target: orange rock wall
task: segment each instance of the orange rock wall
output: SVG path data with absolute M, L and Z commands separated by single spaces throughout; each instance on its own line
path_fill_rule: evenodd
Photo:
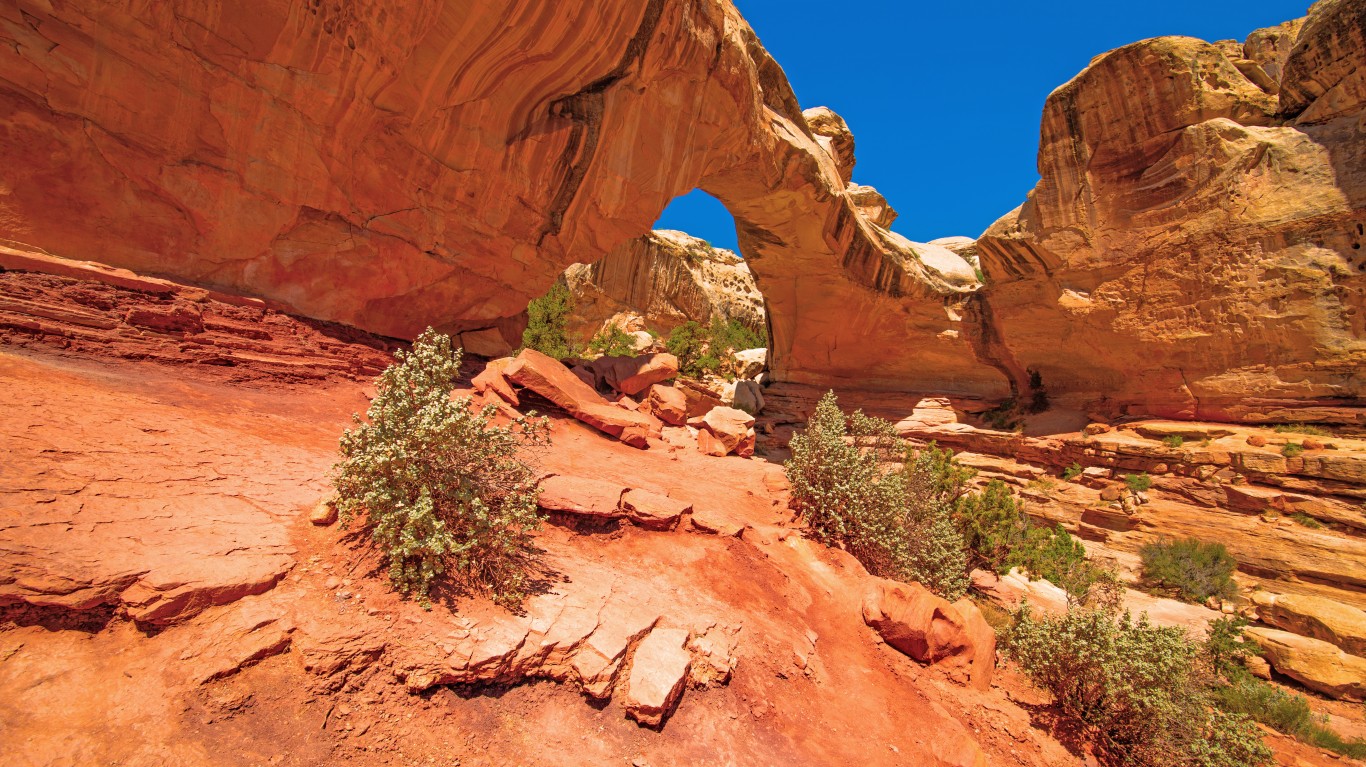
M 371 0 L 344 4 L 271 0 L 247 4 L 208 1 L 73 3 L 25 0 L 0 6 L 0 159 L 7 169 L 0 194 L 0 237 L 67 257 L 94 260 L 281 302 L 300 313 L 394 336 L 411 336 L 430 323 L 450 332 L 495 329 L 515 343 L 521 311 L 571 263 L 590 263 L 649 228 L 670 199 L 700 185 L 735 214 L 745 254 L 773 310 L 774 372 L 797 379 L 877 387 L 917 386 L 999 394 L 1007 389 L 1000 373 L 973 361 L 953 311 L 971 291 L 927 272 L 912 251 L 869 223 L 849 200 L 843 171 L 809 128 L 783 74 L 730 2 L 556 3 L 539 0 Z M 852 139 L 839 158 L 852 163 Z
M 1366 1 L 1336 0 L 1318 4 L 1308 20 L 1252 33 L 1240 59 L 1232 60 L 1217 46 L 1194 39 L 1170 37 L 1139 42 L 1105 54 L 1050 96 L 1044 110 L 1039 158 L 1041 180 L 1022 207 L 998 220 L 979 240 L 979 252 L 990 286 L 983 297 L 997 337 L 992 349 L 1025 387 L 1031 370 L 1052 399 L 1095 411 L 1145 413 L 1188 418 L 1262 420 L 1289 406 L 1300 420 L 1364 420 L 1362 415 L 1333 410 L 1366 394 L 1366 174 L 1362 121 L 1366 116 Z M 1284 39 L 1298 27 L 1296 42 L 1289 49 Z

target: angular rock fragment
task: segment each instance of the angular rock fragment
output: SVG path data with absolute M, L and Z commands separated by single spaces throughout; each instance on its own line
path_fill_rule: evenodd
M 688 678 L 692 659 L 685 646 L 689 638 L 689 632 L 682 629 L 655 628 L 639 643 L 632 660 L 631 672 L 627 680 L 623 702 L 627 716 L 647 727 L 659 729 L 681 697 Z

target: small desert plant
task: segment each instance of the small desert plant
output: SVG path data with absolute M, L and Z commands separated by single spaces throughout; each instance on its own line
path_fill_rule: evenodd
M 1296 512 L 1290 515 L 1290 518 L 1301 526 L 1311 529 L 1320 529 L 1325 526 L 1318 520 L 1302 512 Z
M 720 375 L 729 379 L 734 379 L 736 364 L 734 352 L 752 348 L 764 347 L 767 343 L 766 333 L 753 331 L 737 320 L 725 320 L 714 316 L 709 325 L 704 326 L 694 321 L 688 321 L 674 328 L 666 342 L 667 349 L 679 359 L 681 371 L 686 375 L 697 377 L 707 374 Z
M 1174 435 L 1176 434 L 1165 437 L 1162 441 L 1164 445 L 1170 448 L 1179 448 L 1183 446 L 1184 442 L 1184 437 L 1181 435 Z
M 1305 449 L 1302 444 L 1291 442 L 1287 442 L 1283 447 L 1281 451 L 1284 456 L 1288 458 L 1294 458 L 1302 454 Z
M 1191 602 L 1202 603 L 1211 597 L 1230 598 L 1237 593 L 1232 577 L 1237 563 L 1222 544 L 1203 542 L 1192 538 L 1180 541 L 1149 543 L 1140 548 L 1143 579 L 1152 587 L 1171 592 Z
M 1103 610 L 1070 609 L 1064 616 L 1035 618 L 1026 606 L 1005 635 L 1007 651 L 1032 680 L 1050 692 L 1063 715 L 1084 726 L 1105 762 L 1148 767 L 1199 765 L 1206 767 L 1239 767 L 1266 764 L 1272 755 L 1247 717 L 1228 713 L 1212 706 L 1197 658 L 1200 649 L 1178 628 L 1152 626 L 1144 615 L 1137 619 Z
M 590 341 L 587 346 L 587 351 L 593 354 L 602 356 L 631 357 L 636 357 L 635 338 L 616 324 L 608 324 L 601 329 Z
M 903 470 L 891 470 L 889 461 L 901 447 L 888 422 L 856 413 L 846 419 L 835 396 L 831 391 L 821 399 L 804 432 L 791 439 L 792 457 L 785 464 L 794 503 L 817 539 L 844 547 L 873 573 L 898 580 L 919 582 L 950 601 L 963 595 L 967 584 L 966 555 L 962 540 L 949 515 L 944 499 L 957 491 L 955 475 L 944 476 L 944 457 L 932 448 L 914 457 L 908 456 Z
M 566 333 L 567 317 L 572 308 L 572 300 L 568 287 L 562 283 L 555 283 L 546 294 L 531 301 L 527 306 L 528 322 L 522 341 L 523 347 L 534 349 L 560 360 L 573 356 L 576 352 Z
M 1083 468 L 1078 462 L 1074 462 L 1064 470 L 1062 477 L 1065 481 L 1070 481 L 1081 475 L 1083 472 Z
M 1333 436 L 1331 431 L 1319 426 L 1310 424 L 1281 424 L 1273 427 L 1273 430 L 1278 433 L 1292 433 L 1313 436 L 1326 437 Z
M 1328 727 L 1324 718 L 1314 715 L 1304 696 L 1285 691 L 1252 676 L 1244 664 L 1245 658 L 1256 653 L 1256 647 L 1246 640 L 1242 630 L 1249 622 L 1242 618 L 1222 618 L 1211 622 L 1207 638 L 1202 646 L 1205 658 L 1217 681 L 1212 685 L 1213 703 L 1231 714 L 1242 714 L 1311 745 L 1333 751 L 1354 758 L 1366 758 L 1366 741 L 1345 738 Z
M 1132 492 L 1136 494 L 1145 492 L 1152 487 L 1152 478 L 1145 472 L 1138 474 L 1127 474 L 1125 477 L 1125 482 L 1127 486 Z
M 467 585 L 485 590 L 501 603 L 514 604 L 524 596 L 532 551 L 531 532 L 538 526 L 536 474 L 520 455 L 523 448 L 546 443 L 545 419 L 518 418 L 506 427 L 494 426 L 495 406 L 476 410 L 468 398 L 451 399 L 461 354 L 452 352 L 450 338 L 428 328 L 376 381 L 377 392 L 368 409 L 366 422 L 354 415 L 355 426 L 341 437 L 341 460 L 334 468 L 338 512 L 344 524 L 363 516 L 363 525 L 386 555 L 390 580 L 400 591 L 427 603 L 435 579 L 451 571 Z

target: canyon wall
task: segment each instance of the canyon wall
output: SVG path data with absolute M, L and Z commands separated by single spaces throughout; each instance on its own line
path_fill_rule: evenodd
M 1253 33 L 1243 45 L 1170 36 L 1135 43 L 1097 57 L 1086 69 L 1051 94 L 1044 109 L 1038 163 L 1041 180 L 1023 205 L 997 221 L 977 242 L 990 287 L 983 296 L 997 357 L 1022 380 L 1030 373 L 1052 399 L 1097 412 L 1234 420 L 1312 420 L 1364 422 L 1358 399 L 1366 390 L 1366 250 L 1366 1 L 1332 0 L 1317 4 L 1308 18 Z
M 730 2 L 555 3 L 538 0 L 291 2 L 72 3 L 25 0 L 0 6 L 0 158 L 7 169 L 0 192 L 0 237 L 23 249 L 106 263 L 275 301 L 301 314 L 407 338 L 426 326 L 517 341 L 526 301 L 544 292 L 570 263 L 590 263 L 647 231 L 670 199 L 699 186 L 721 200 L 736 218 L 742 250 L 770 304 L 774 373 L 794 380 L 868 387 L 935 389 L 996 396 L 1008 391 L 1003 375 L 973 360 L 962 306 L 978 284 L 924 265 L 914 248 L 868 218 L 879 196 L 849 183 L 854 145 L 841 119 L 826 110 L 804 117 L 782 71 Z
M 730 250 L 714 248 L 704 240 L 677 231 L 658 230 L 624 244 L 592 264 L 574 264 L 564 273 L 573 304 L 568 320 L 568 334 L 581 341 L 591 338 L 612 316 L 622 313 L 642 315 L 650 329 L 664 336 L 675 327 L 691 320 L 707 325 L 713 317 L 736 321 L 757 332 L 767 328 L 763 300 L 747 264 Z
M 1308 18 L 1253 33 L 1244 44 L 1158 37 L 1104 54 L 1047 99 L 1041 131 L 1040 182 L 1025 204 L 993 225 L 976 243 L 987 290 L 964 259 L 948 248 L 911 243 L 886 229 L 896 214 L 876 190 L 852 183 L 854 137 L 840 117 L 824 107 L 802 111 L 782 71 L 730 2 L 583 3 L 373 0 L 342 6 L 269 0 L 246 10 L 221 2 L 71 4 L 28 0 L 0 6 L 0 237 L 16 249 L 112 264 L 274 302 L 301 314 L 404 338 L 431 323 L 485 349 L 519 341 L 524 306 L 574 263 L 592 264 L 644 235 L 671 198 L 699 187 L 722 201 L 736 219 L 740 248 L 768 307 L 774 378 L 802 384 L 1050 402 L 1096 413 L 1257 420 L 1361 421 L 1366 339 L 1362 272 L 1366 257 L 1366 109 L 1366 0 L 1320 1 Z

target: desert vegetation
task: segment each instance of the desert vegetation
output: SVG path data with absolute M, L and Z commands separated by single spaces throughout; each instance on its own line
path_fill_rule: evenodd
M 768 344 L 765 334 L 756 332 L 734 319 L 724 320 L 719 317 L 713 317 L 709 325 L 703 325 L 695 321 L 688 321 L 674 328 L 666 341 L 666 349 L 679 359 L 681 372 L 688 376 L 699 377 L 709 374 L 731 379 L 735 377 L 736 362 L 733 353 L 747 349 L 764 347 Z
M 1267 764 L 1272 756 L 1249 717 L 1216 705 L 1217 678 L 1203 661 L 1202 645 L 1189 639 L 1182 628 L 1153 626 L 1147 619 L 1109 609 L 1074 608 L 1059 617 L 1035 616 L 1026 606 L 1003 637 L 1010 656 L 1034 682 L 1050 692 L 1062 717 L 1079 725 L 1107 763 L 1153 767 L 1200 765 L 1204 767 L 1239 767 Z
M 1096 597 L 1103 588 L 1115 582 L 1113 576 L 1086 560 L 1083 546 L 1059 526 L 1034 526 L 1006 485 L 995 479 L 978 492 L 970 489 L 974 472 L 955 463 L 951 452 L 931 444 L 917 448 L 898 440 L 890 422 L 857 412 L 845 417 L 832 391 L 821 398 L 805 432 L 792 438 L 792 457 L 785 465 L 797 506 L 816 537 L 849 550 L 874 573 L 901 580 L 919 582 L 950 601 L 964 595 L 972 566 L 1004 573 L 1015 567 L 1061 586 L 1080 603 Z
M 569 288 L 564 284 L 558 281 L 542 296 L 531 300 L 528 306 L 528 324 L 523 333 L 522 346 L 537 350 L 553 358 L 562 360 L 574 356 L 577 350 L 566 333 L 567 317 L 573 306 Z
M 377 392 L 364 419 L 354 415 L 354 426 L 341 437 L 341 459 L 334 469 L 338 511 L 343 524 L 358 521 L 384 553 L 392 586 L 426 604 L 440 576 L 449 575 L 454 583 L 482 591 L 504 604 L 517 604 L 525 594 L 533 551 L 531 532 L 538 526 L 535 473 L 525 459 L 524 450 L 548 441 L 545 419 L 521 416 L 505 427 L 493 424 L 496 407 L 476 409 L 468 398 L 451 398 L 461 358 L 448 337 L 429 328 L 376 381 Z
M 1140 550 L 1143 578 L 1146 584 L 1157 591 L 1168 593 L 1191 602 L 1202 603 L 1212 597 L 1230 598 L 1237 592 L 1232 576 L 1237 564 L 1223 544 L 1204 542 L 1193 538 L 1176 541 L 1161 541 L 1144 545 Z

